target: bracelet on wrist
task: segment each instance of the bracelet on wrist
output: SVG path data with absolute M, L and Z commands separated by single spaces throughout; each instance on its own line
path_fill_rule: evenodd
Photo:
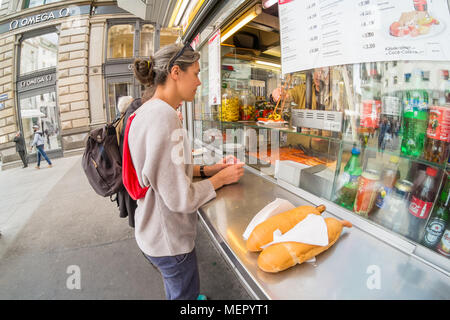
M 201 165 L 200 168 L 200 174 L 201 178 L 207 178 L 207 176 L 204 171 L 205 166 L 203 165 Z

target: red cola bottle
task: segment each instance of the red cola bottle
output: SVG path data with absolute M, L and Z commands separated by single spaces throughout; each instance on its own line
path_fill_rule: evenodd
M 437 169 L 429 166 L 426 170 L 426 177 L 423 183 L 419 185 L 412 195 L 409 207 L 409 225 L 407 237 L 414 241 L 418 242 L 432 208 L 436 195 L 436 187 L 437 181 L 436 177 L 437 173 Z

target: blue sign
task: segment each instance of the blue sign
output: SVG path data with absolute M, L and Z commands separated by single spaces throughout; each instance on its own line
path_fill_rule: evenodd
M 1 94 L 0 97 L 0 101 L 8 100 L 8 95 L 9 97 L 8 93 L 3 93 L 5 94 Z
M 0 103 L 0 110 L 4 109 L 4 105 L 5 107 L 4 103 Z

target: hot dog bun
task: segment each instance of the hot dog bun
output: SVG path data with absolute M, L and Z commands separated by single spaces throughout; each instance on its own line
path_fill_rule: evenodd
M 284 234 L 286 232 L 296 225 L 310 214 L 320 215 L 326 208 L 323 204 L 317 207 L 309 206 L 301 206 L 296 208 L 276 215 L 269 218 L 263 222 L 257 225 L 248 238 L 246 245 L 248 250 L 254 252 L 262 251 L 261 247 L 273 241 L 273 232 L 278 229 Z
M 297 264 L 300 264 L 314 257 L 331 247 L 339 238 L 343 227 L 352 227 L 351 223 L 345 220 L 341 221 L 334 218 L 325 218 L 325 222 L 327 226 L 329 244 L 326 246 L 320 246 L 294 242 L 286 242 L 273 244 L 262 251 L 257 261 L 259 268 L 266 272 L 275 273 L 289 268 Z

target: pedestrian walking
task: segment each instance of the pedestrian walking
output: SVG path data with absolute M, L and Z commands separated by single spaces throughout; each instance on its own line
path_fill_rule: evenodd
M 26 150 L 25 141 L 20 131 L 16 133 L 16 135 L 13 140 L 15 142 L 16 146 L 16 151 L 18 152 L 23 163 L 23 168 L 25 168 L 28 166 L 28 162 L 26 156 Z
M 34 136 L 33 140 L 31 144 L 31 151 L 34 145 L 36 147 L 37 159 L 37 164 L 36 169 L 40 169 L 40 167 L 41 155 L 48 163 L 48 167 L 50 168 L 52 167 L 52 163 L 44 150 L 44 140 L 42 131 L 39 131 L 39 126 L 37 125 L 33 125 Z
M 140 186 L 150 186 L 144 198 L 138 199 L 135 215 L 135 237 L 138 245 L 145 256 L 162 274 L 167 299 L 200 300 L 205 299 L 205 295 L 200 295 L 200 286 L 198 266 L 195 247 L 198 208 L 216 196 L 215 190 L 225 185 L 238 182 L 244 172 L 243 163 L 236 164 L 237 159 L 232 157 L 233 164 L 226 163 L 227 158 L 217 164 L 206 166 L 193 165 L 192 154 L 189 140 L 176 111 L 181 101 L 193 101 L 197 88 L 201 83 L 198 77 L 200 69 L 199 61 L 200 55 L 189 46 L 173 44 L 161 49 L 152 57 L 147 60 L 135 60 L 134 67 L 136 78 L 147 87 L 144 97 L 151 96 L 136 112 L 128 134 L 128 143 L 130 153 Z M 184 161 L 174 161 L 172 155 L 179 152 L 182 146 Z M 205 179 L 193 183 L 192 176 L 200 176 Z M 179 136 L 178 142 L 173 136 Z

